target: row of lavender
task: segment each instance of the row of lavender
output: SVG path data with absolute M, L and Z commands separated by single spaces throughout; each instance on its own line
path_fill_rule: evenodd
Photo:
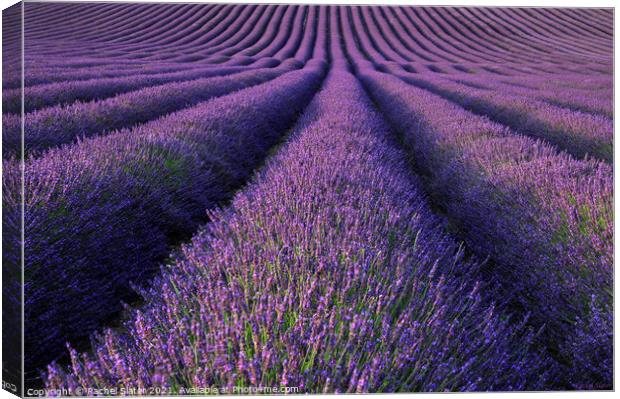
M 317 20 L 316 7 L 256 6 L 155 5 L 147 7 L 129 5 L 130 11 L 118 6 L 107 9 L 85 5 L 27 4 L 25 8 L 27 45 L 29 49 L 26 76 L 39 69 L 108 64 L 115 66 L 141 66 L 147 61 L 185 63 L 196 61 L 223 62 L 234 54 L 258 54 L 261 50 L 260 42 L 265 43 L 277 32 L 295 32 L 303 19 L 312 27 Z M 385 38 L 377 36 L 377 40 L 393 48 L 404 45 L 403 49 L 383 53 L 387 60 L 420 63 L 454 63 L 450 67 L 462 68 L 462 64 L 478 65 L 502 63 L 528 65 L 539 68 L 545 63 L 570 70 L 575 65 L 592 62 L 605 63 L 612 45 L 609 35 L 613 28 L 613 19 L 603 10 L 513 10 L 464 8 L 420 9 L 393 7 L 353 8 L 368 26 L 375 26 Z M 74 40 L 78 36 L 88 40 L 76 47 Z M 106 58 L 93 58 L 94 53 Z M 462 25 L 463 19 L 471 22 Z
M 223 65 L 215 67 L 198 68 L 177 72 L 170 72 L 171 65 L 150 67 L 143 76 L 134 74 L 102 79 L 90 79 L 80 80 L 79 76 L 92 77 L 92 72 L 67 74 L 60 82 L 46 84 L 45 76 L 50 75 L 52 81 L 59 78 L 47 71 L 43 77 L 37 74 L 29 75 L 40 84 L 26 87 L 24 94 L 24 119 L 21 115 L 21 89 L 4 90 L 3 101 L 4 112 L 14 112 L 3 117 L 3 157 L 9 157 L 20 153 L 22 121 L 26 139 L 24 143 L 26 156 L 35 155 L 47 148 L 74 141 L 79 137 L 89 136 L 145 122 L 162 115 L 184 108 L 213 96 L 242 87 L 247 79 L 256 79 L 258 74 L 249 70 L 269 68 L 284 63 L 283 67 L 294 65 L 295 59 L 304 62 L 311 57 L 316 34 L 311 28 L 301 29 L 299 18 L 306 14 L 298 12 L 296 22 L 288 24 L 299 28 L 286 30 L 270 29 L 271 34 L 255 37 L 265 28 L 254 29 L 253 34 L 241 41 L 253 43 L 257 50 L 256 59 L 249 59 L 251 66 L 243 67 L 248 63 L 238 57 Z M 229 79 L 208 79 L 208 77 L 233 74 Z M 273 73 L 266 71 L 262 74 L 266 78 Z M 246 49 L 247 54 L 254 54 L 251 49 Z M 311 16 L 318 12 L 313 7 Z
M 243 71 L 220 68 L 209 71 L 199 71 L 199 75 L 231 75 L 218 77 L 205 77 L 184 82 L 176 82 L 146 88 L 95 101 L 85 102 L 78 101 L 68 105 L 56 105 L 23 115 L 18 114 L 3 116 L 3 157 L 21 154 L 22 144 L 24 145 L 25 157 L 29 158 L 48 148 L 73 142 L 77 139 L 97 135 L 148 121 L 217 96 L 268 80 L 295 66 L 299 67 L 301 63 L 292 59 L 274 69 L 265 68 Z M 99 86 L 92 89 L 86 88 L 85 96 L 97 96 L 106 91 Z M 59 96 L 71 96 L 71 91 L 67 89 L 70 84 L 62 83 L 58 91 Z M 50 98 L 54 92 L 44 91 L 44 98 Z M 191 79 L 193 74 L 191 71 L 181 73 Z M 22 143 L 22 127 L 24 131 L 24 142 Z M 32 96 L 34 102 L 36 97 Z
M 312 32 L 313 23 L 317 17 L 316 8 L 303 9 L 299 8 L 298 13 L 296 8 L 291 7 L 286 9 L 281 7 L 276 10 L 269 11 L 266 7 L 255 9 L 249 7 L 240 12 L 231 12 L 227 17 L 220 20 L 215 18 L 208 23 L 212 29 L 207 36 L 211 40 L 205 39 L 209 46 L 209 51 L 220 57 L 235 53 L 237 58 L 232 64 L 237 64 L 241 62 L 243 57 L 247 57 L 247 62 L 254 62 L 262 56 L 274 53 L 273 48 L 277 49 L 286 42 L 288 47 L 294 46 L 300 34 L 302 24 L 298 23 L 306 17 L 307 27 L 304 32 Z M 424 37 L 439 32 L 437 27 L 426 31 L 419 38 L 414 36 L 410 37 L 404 34 L 412 27 L 424 26 L 420 21 L 414 22 L 413 16 L 417 15 L 417 11 L 412 9 L 378 9 L 353 8 L 353 14 L 358 14 L 362 21 L 375 30 L 377 40 L 384 36 L 386 44 L 379 41 L 382 55 L 391 61 L 396 60 L 405 62 L 417 59 L 423 56 L 414 49 L 416 43 L 411 40 L 420 40 Z M 390 17 L 386 13 L 395 13 L 392 17 L 396 19 L 408 16 L 412 18 L 407 25 L 402 21 L 404 29 L 402 34 L 389 28 L 383 19 Z M 409 50 L 409 55 L 405 57 L 389 58 L 390 52 L 385 48 L 388 44 L 396 49 L 400 55 Z M 27 63 L 26 74 L 26 81 L 33 74 L 38 74 L 38 64 Z M 261 16 L 259 23 L 253 23 L 240 28 L 239 22 L 245 20 L 241 17 L 250 18 L 257 18 Z M 467 62 L 481 63 L 485 59 L 480 55 L 476 58 L 469 58 Z M 61 65 L 75 67 L 75 61 L 65 62 Z M 31 34 L 37 37 L 38 26 L 33 26 Z M 444 47 L 437 44 L 429 47 L 435 51 Z M 288 53 L 281 48 L 279 52 L 281 57 L 286 57 Z M 479 48 L 470 43 L 471 50 L 479 52 Z M 220 14 L 212 14 L 213 9 L 205 14 L 211 16 Z M 161 50 L 162 43 L 157 41 L 157 48 Z M 178 43 L 174 41 L 175 50 L 179 51 Z M 454 37 L 458 38 L 457 32 L 450 32 Z M 478 31 L 473 31 L 467 35 L 471 40 L 471 35 Z M 178 25 L 184 26 L 189 21 L 184 21 Z M 464 49 L 460 48 L 459 54 L 464 54 Z M 5 108 L 6 109 L 14 109 L 17 105 Z M 271 43 L 268 49 L 264 47 L 267 43 Z M 592 36 L 592 31 L 584 37 Z M 380 19 L 379 12 L 385 17 Z M 53 101 L 55 96 L 46 101 Z M 592 45 L 590 38 L 587 44 Z M 495 54 L 495 62 L 497 62 L 497 54 Z M 140 64 L 130 63 L 129 66 Z M 230 12 L 231 7 L 225 8 Z M 48 29 L 43 30 L 49 34 Z M 29 109 L 28 103 L 25 110 Z M 367 14 L 373 14 L 373 18 Z M 138 50 L 132 47 L 132 51 Z M 457 59 L 462 63 L 463 59 Z M 395 47 L 401 45 L 400 49 Z M 203 6 L 203 11 L 207 11 Z M 461 12 L 456 9 L 456 13 Z M 420 19 L 420 15 L 415 18 Z M 234 17 L 231 21 L 230 16 Z M 117 68 L 118 64 L 113 66 Z M 161 21 L 158 25 L 162 25 Z

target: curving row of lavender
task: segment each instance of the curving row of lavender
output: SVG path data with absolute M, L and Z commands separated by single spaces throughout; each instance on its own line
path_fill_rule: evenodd
M 466 75 L 456 76 L 450 78 L 456 82 L 478 89 L 487 90 L 491 92 L 496 91 L 506 93 L 511 95 L 515 94 L 526 98 L 544 101 L 550 104 L 576 111 L 613 118 L 613 91 L 609 86 L 609 80 L 603 81 L 601 85 L 596 85 L 598 91 L 586 90 L 577 86 L 584 77 L 578 76 L 573 79 L 569 76 L 562 77 L 567 85 L 561 89 L 550 87 L 544 91 L 529 87 L 520 79 L 490 82 L 486 79 L 479 77 Z M 534 101 L 537 105 L 541 106 L 540 102 Z
M 589 155 L 609 162 L 613 161 L 613 121 L 604 115 L 594 115 L 536 99 L 532 93 L 520 94 L 513 94 L 499 88 L 495 90 L 483 90 L 462 84 L 446 81 L 440 77 L 428 77 L 418 78 L 407 73 L 402 74 L 395 71 L 394 76 L 402 77 L 405 81 L 438 94 L 457 103 L 467 109 L 502 123 L 524 134 L 547 141 L 581 159 Z
M 286 71 L 301 66 L 298 60 L 290 60 L 275 68 L 264 68 L 240 72 L 229 76 L 199 78 L 185 82 L 164 84 L 130 92 L 113 97 L 91 102 L 76 102 L 66 106 L 60 105 L 43 109 L 27 114 L 22 119 L 20 115 L 5 115 L 3 119 L 3 154 L 5 158 L 20 152 L 22 143 L 22 122 L 25 136 L 24 144 L 25 156 L 30 157 L 32 152 L 38 153 L 50 147 L 73 142 L 78 139 L 141 123 L 195 104 L 199 102 L 272 79 Z
M 610 389 L 613 385 L 613 14 L 603 9 L 545 9 L 311 6 L 223 4 L 25 3 L 24 82 L 15 51 L 21 30 L 10 20 L 4 23 L 3 130 L 3 228 L 10 233 L 3 240 L 3 275 L 19 279 L 21 190 L 24 185 L 26 368 L 30 382 L 53 388 L 165 388 L 167 393 L 187 393 L 190 388 L 296 386 L 303 392 L 361 392 Z M 17 305 L 16 288 L 4 298 Z
M 28 113 L 43 108 L 55 105 L 61 105 L 79 101 L 87 101 L 110 97 L 118 94 L 140 89 L 146 87 L 216 76 L 226 75 L 244 71 L 246 68 L 239 67 L 219 68 L 207 67 L 178 72 L 170 72 L 162 74 L 149 74 L 145 75 L 135 74 L 119 78 L 79 80 L 66 82 L 45 84 L 24 88 L 24 112 Z M 3 111 L 7 113 L 21 113 L 21 89 L 14 89 L 3 92 Z M 263 67 L 271 65 L 258 65 Z

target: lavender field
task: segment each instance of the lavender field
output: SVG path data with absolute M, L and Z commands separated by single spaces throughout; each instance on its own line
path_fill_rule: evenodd
M 22 248 L 24 255 L 24 347 L 26 386 L 68 390 L 77 395 L 120 388 L 132 394 L 188 394 L 211 388 L 230 394 L 241 388 L 283 387 L 294 393 L 401 392 L 613 389 L 613 9 L 584 9 L 103 3 L 25 3 L 24 8 L 24 82 L 21 76 L 21 5 L 3 11 L 2 153 L 3 157 L 3 299 L 19 309 Z M 3 324 L 16 323 L 22 315 L 3 309 Z M 5 332 L 3 347 L 21 338 Z

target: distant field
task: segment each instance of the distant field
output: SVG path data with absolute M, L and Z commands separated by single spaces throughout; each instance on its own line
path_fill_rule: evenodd
M 25 3 L 24 82 L 21 78 L 19 8 L 3 11 L 3 177 L 4 275 L 13 278 L 20 261 L 21 184 L 25 190 L 25 365 L 31 385 L 70 389 L 73 394 L 94 393 L 88 389 L 136 389 L 143 394 L 186 394 L 205 386 L 226 393 L 268 392 L 265 387 L 280 387 L 294 393 L 613 389 L 613 9 L 475 8 L 106 3 Z M 18 287 L 5 286 L 5 296 L 17 301 Z

